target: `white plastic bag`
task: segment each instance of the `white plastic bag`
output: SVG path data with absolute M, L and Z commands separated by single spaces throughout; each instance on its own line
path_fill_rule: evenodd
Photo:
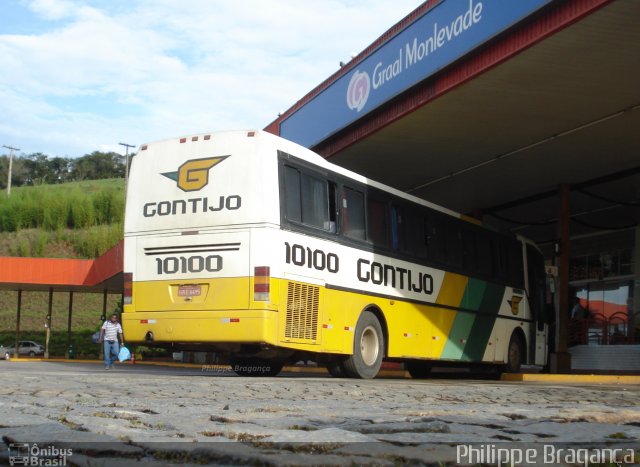
M 119 352 L 118 356 L 118 360 L 121 362 L 131 359 L 131 354 L 129 350 L 126 347 L 122 346 Z

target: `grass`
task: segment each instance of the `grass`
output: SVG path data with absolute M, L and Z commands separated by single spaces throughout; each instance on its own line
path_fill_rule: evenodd
M 16 188 L 10 197 L 0 196 L 0 231 L 15 232 L 22 229 L 39 228 L 50 231 L 57 231 L 65 228 L 78 229 L 107 224 L 117 224 L 123 222 L 124 204 L 124 181 L 120 179 L 108 179 L 77 182 L 55 185 L 45 185 Z
M 108 179 L 77 182 L 55 185 L 44 185 L 16 188 L 9 197 L 0 194 L 0 256 L 41 257 L 86 258 L 94 258 L 104 253 L 122 238 L 124 210 L 124 181 L 120 179 Z
M 82 229 L 63 229 L 56 231 L 48 231 L 41 229 L 27 229 L 16 232 L 0 232 L 0 256 L 35 257 L 64 258 L 79 258 L 92 259 L 102 255 L 123 238 L 123 224 L 111 224 L 94 226 Z

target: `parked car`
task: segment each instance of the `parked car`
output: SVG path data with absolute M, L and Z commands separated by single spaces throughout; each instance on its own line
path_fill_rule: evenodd
M 45 351 L 44 346 L 33 341 L 19 341 L 18 354 L 21 355 L 26 355 L 30 356 L 43 355 Z M 4 347 L 5 352 L 12 356 L 15 352 L 15 346 Z
M 8 360 L 10 357 L 9 349 L 8 348 L 3 346 L 4 345 L 0 345 L 0 359 L 3 359 Z

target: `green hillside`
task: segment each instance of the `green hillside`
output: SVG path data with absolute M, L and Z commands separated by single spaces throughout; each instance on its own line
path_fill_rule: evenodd
M 108 179 L 14 188 L 10 197 L 0 193 L 0 256 L 83 258 L 89 259 L 101 255 L 121 239 L 123 230 L 122 226 L 124 211 L 124 179 Z
M 26 186 L 12 189 L 11 196 L 0 192 L 0 256 L 75 258 L 91 259 L 101 255 L 122 239 L 124 207 L 124 179 L 105 179 L 50 185 Z M 74 295 L 73 328 L 74 347 L 82 354 L 97 354 L 99 348 L 90 342 L 90 335 L 99 327 L 102 310 L 102 294 L 76 294 Z M 44 344 L 45 324 L 48 305 L 48 292 L 23 291 L 22 297 L 21 339 L 34 340 Z M 61 355 L 65 352 L 68 305 L 68 293 L 55 293 L 53 301 L 51 355 Z M 11 344 L 15 337 L 17 296 L 16 291 L 0 291 L 0 344 Z M 115 310 L 120 299 L 119 295 L 110 295 L 107 304 L 107 315 Z

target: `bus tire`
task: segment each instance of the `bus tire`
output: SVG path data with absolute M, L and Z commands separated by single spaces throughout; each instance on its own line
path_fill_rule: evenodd
M 385 347 L 384 336 L 380 323 L 375 315 L 368 311 L 364 311 L 361 315 L 356 326 L 354 336 L 353 354 L 349 356 L 344 360 L 343 367 L 347 376 L 352 378 L 369 379 L 374 378 L 379 371 L 381 366 Z
M 431 375 L 432 367 L 431 363 L 420 361 L 410 361 L 406 363 L 406 368 L 409 373 L 413 379 L 423 379 L 427 378 Z
M 516 373 L 520 372 L 521 366 L 524 359 L 524 346 L 522 339 L 520 335 L 514 332 L 511 337 L 509 343 L 507 350 L 507 361 L 503 368 L 504 372 L 511 373 Z
M 330 361 L 325 365 L 330 375 L 335 378 L 344 378 L 347 376 L 343 365 L 343 361 L 338 359 Z
M 266 377 L 278 375 L 284 366 L 282 362 L 268 360 L 256 358 L 242 358 L 238 359 L 232 359 L 230 363 L 232 369 L 238 376 L 259 377 Z

